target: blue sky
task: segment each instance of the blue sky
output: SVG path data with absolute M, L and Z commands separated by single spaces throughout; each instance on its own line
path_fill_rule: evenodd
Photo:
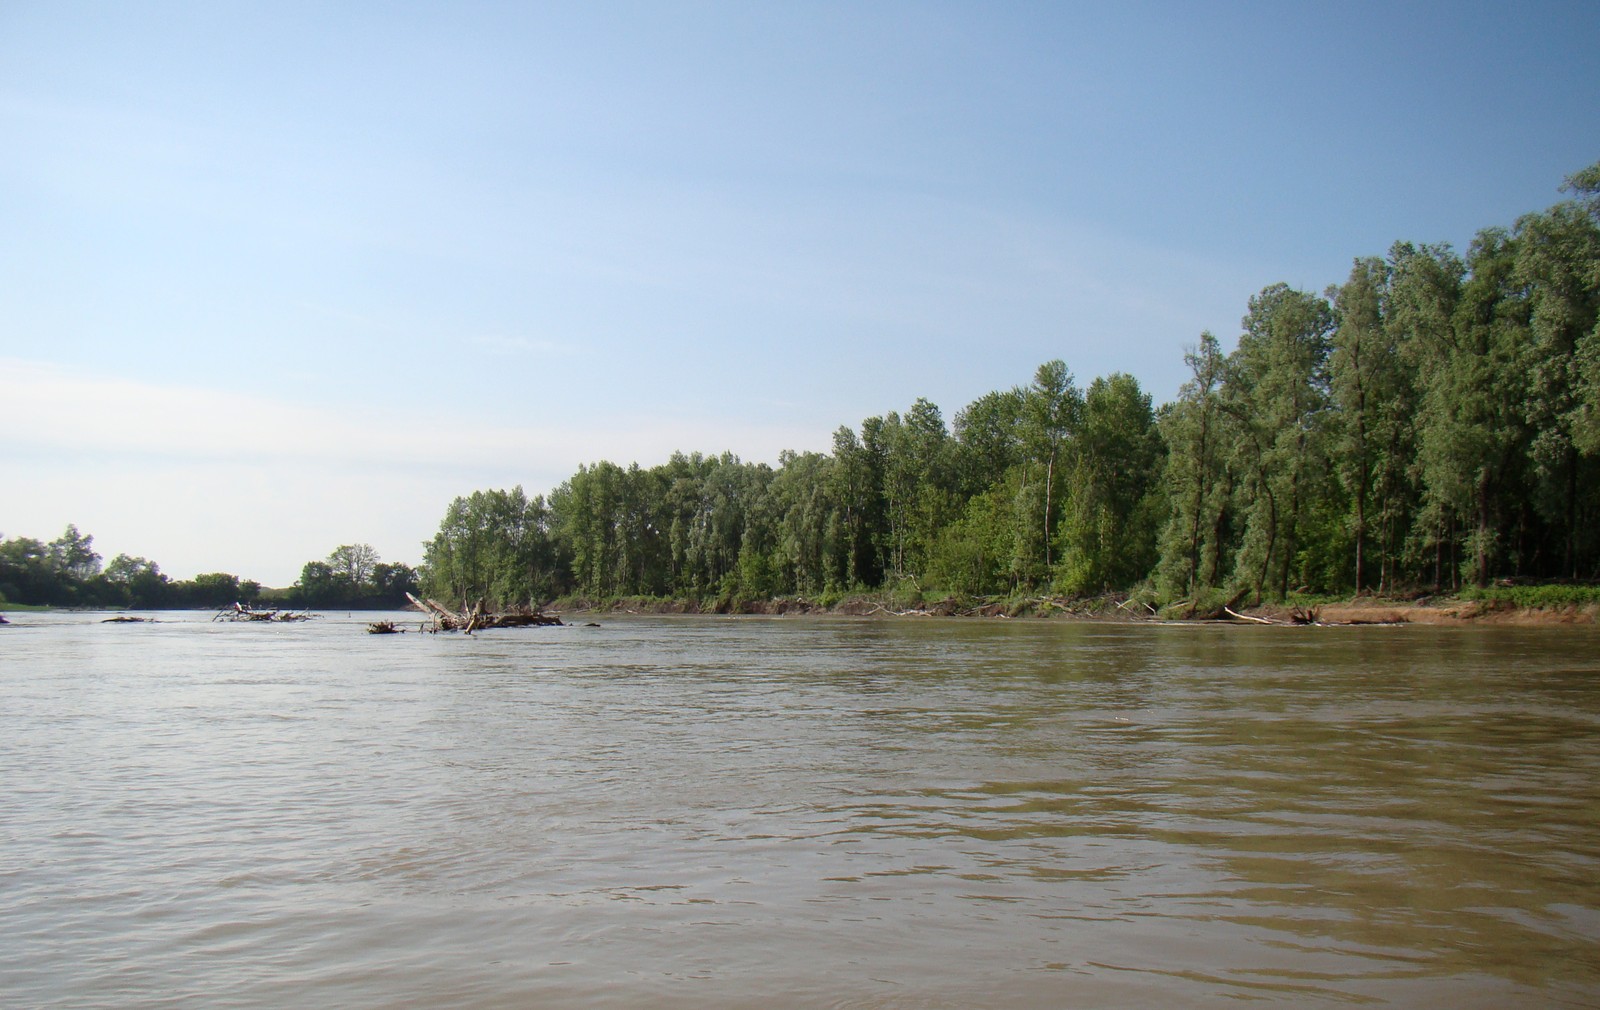
M 1318 292 L 1396 240 L 1469 242 L 1476 231 L 1557 202 L 1562 178 L 1600 158 L 1600 5 L 1238 3 L 117 4 L 0 0 L 0 535 L 51 538 L 75 521 L 105 554 L 146 555 L 176 577 L 219 570 L 281 586 L 341 543 L 371 542 L 387 560 L 416 563 L 452 496 L 519 483 L 541 494 L 597 458 L 653 465 L 678 448 L 774 461 L 781 448 L 827 450 L 834 428 L 931 398 L 949 419 L 982 393 L 1027 382 L 1039 362 L 1061 357 L 1080 380 L 1129 371 L 1161 402 L 1183 381 L 1182 351 L 1208 328 L 1231 347 L 1249 296 L 1277 280 Z

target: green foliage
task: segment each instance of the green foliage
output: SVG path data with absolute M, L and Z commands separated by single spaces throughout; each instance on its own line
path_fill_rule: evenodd
M 1012 565 L 1016 535 L 1017 512 L 1013 505 L 1015 494 L 1011 488 L 1000 485 L 970 499 L 960 515 L 941 530 L 931 553 L 927 573 L 928 584 L 952 593 L 977 596 L 1008 592 L 1014 585 Z
M 1026 460 L 1033 466 L 1043 484 L 1042 502 L 1036 505 L 1037 523 L 1031 542 L 1043 550 L 1042 559 L 1029 550 L 1020 560 L 1025 564 L 1042 560 L 1040 571 L 1047 575 L 1054 561 L 1053 546 L 1059 514 L 1058 482 L 1062 472 L 1071 461 L 1068 454 L 1081 423 L 1083 400 L 1065 363 L 1058 359 L 1039 365 L 1032 384 L 1023 391 L 1020 433 Z
M 1350 555 L 1347 568 L 1326 557 L 1318 566 L 1328 573 L 1348 570 L 1348 580 L 1358 591 L 1376 583 L 1380 591 L 1393 582 L 1399 534 L 1416 499 L 1415 481 L 1410 476 L 1410 464 L 1415 455 L 1414 422 L 1417 403 L 1415 374 L 1402 355 L 1403 341 L 1394 306 L 1399 265 L 1374 257 L 1356 259 L 1347 283 L 1333 292 L 1337 322 L 1329 365 L 1331 391 L 1336 409 L 1329 426 L 1334 469 L 1346 507 L 1345 519 Z
M 104 577 L 109 584 L 117 588 L 121 598 L 118 602 L 122 605 L 138 609 L 157 609 L 169 606 L 175 597 L 172 583 L 160 570 L 157 564 L 144 558 L 119 554 L 106 566 Z
M 17 603 L 70 605 L 72 590 L 62 582 L 59 574 L 53 567 L 45 544 L 32 538 L 19 537 L 0 541 L 0 596 Z
M 434 538 L 425 547 L 420 581 L 425 594 L 453 604 L 485 601 L 491 606 L 522 604 L 554 598 L 568 588 L 569 559 L 562 555 L 552 534 L 553 512 L 539 495 L 529 499 L 519 485 L 511 490 L 482 491 L 453 500 Z M 388 569 L 383 576 L 393 590 L 406 580 L 406 573 Z
M 375 549 L 366 544 L 340 545 L 324 560 L 305 563 L 299 578 L 288 594 L 289 601 L 300 607 L 390 609 L 402 607 L 407 603 L 407 594 L 416 592 L 419 587 L 418 573 L 407 565 L 382 563 Z
M 1230 467 L 1230 449 L 1239 439 L 1236 417 L 1224 410 L 1223 387 L 1228 364 L 1215 337 L 1205 331 L 1196 346 L 1184 356 L 1192 375 L 1180 390 L 1179 399 L 1161 416 L 1161 437 L 1168 450 L 1163 483 L 1168 518 L 1161 536 L 1156 579 L 1162 598 L 1177 599 L 1224 581 L 1223 562 L 1232 555 L 1233 537 L 1234 476 Z
M 1281 599 L 1303 575 L 1296 566 L 1307 511 L 1316 497 L 1330 493 L 1327 429 L 1329 336 L 1333 328 L 1332 308 L 1322 299 L 1276 283 L 1252 299 L 1237 350 L 1232 354 L 1224 382 L 1224 408 L 1234 416 L 1241 435 L 1234 447 L 1234 463 L 1244 497 L 1242 530 L 1234 562 L 1233 584 L 1250 587 L 1253 599 Z
M 93 537 L 81 534 L 75 525 L 69 524 L 62 536 L 48 545 L 48 555 L 51 568 L 66 579 L 81 582 L 89 581 L 101 571 L 101 556 L 92 550 Z
M 1600 605 L 1600 585 L 1541 584 L 1537 585 L 1494 585 L 1483 587 L 1466 587 L 1459 594 L 1459 598 L 1524 609 L 1559 609 Z
M 1056 591 L 1070 595 L 1088 595 L 1129 587 L 1145 577 L 1157 560 L 1156 542 L 1165 502 L 1158 489 L 1165 447 L 1158 431 L 1150 400 L 1132 376 L 1120 373 L 1094 380 L 1085 396 L 1072 467 L 1068 476 L 1062 522 L 1058 537 L 1061 558 L 1055 578 Z

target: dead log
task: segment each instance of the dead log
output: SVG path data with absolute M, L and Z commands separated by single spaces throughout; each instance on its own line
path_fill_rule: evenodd
M 1224 611 L 1231 616 L 1239 620 L 1257 623 L 1267 625 L 1273 625 L 1281 623 L 1276 621 L 1254 616 L 1239 613 L 1231 609 L 1231 607 L 1224 606 Z

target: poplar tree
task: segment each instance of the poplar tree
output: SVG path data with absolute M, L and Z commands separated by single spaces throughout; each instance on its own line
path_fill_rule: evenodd
M 1024 391 L 1022 404 L 1023 442 L 1032 460 L 1043 472 L 1043 497 L 1036 528 L 1043 555 L 1044 573 L 1048 573 L 1053 563 L 1052 548 L 1057 512 L 1056 482 L 1072 437 L 1081 419 L 1082 395 L 1074 384 L 1072 375 L 1062 360 L 1052 360 L 1038 366 L 1031 385 Z
M 1435 566 L 1435 584 L 1455 586 L 1466 572 L 1477 585 L 1485 584 L 1504 541 L 1498 521 L 1503 515 L 1501 496 L 1521 485 L 1520 463 L 1524 431 L 1519 412 L 1525 393 L 1527 308 L 1515 285 L 1513 239 L 1504 229 L 1484 229 L 1475 239 L 1465 261 L 1466 272 L 1444 340 L 1421 348 L 1423 391 L 1418 413 L 1419 455 L 1424 501 L 1423 525 L 1438 528 L 1439 560 L 1456 563 Z
M 1061 558 L 1057 589 L 1068 594 L 1103 592 L 1132 585 L 1148 574 L 1156 561 L 1160 501 L 1153 493 L 1159 478 L 1162 446 L 1150 400 L 1132 375 L 1116 373 L 1092 381 L 1085 396 L 1060 534 Z
M 1168 599 L 1192 598 L 1199 589 L 1218 586 L 1221 575 L 1219 565 L 1226 552 L 1225 544 L 1230 485 L 1226 464 L 1229 443 L 1233 437 L 1231 418 L 1223 412 L 1221 398 L 1227 363 L 1216 337 L 1203 331 L 1197 345 L 1183 355 L 1192 377 L 1181 386 L 1178 397 L 1161 418 L 1161 433 L 1168 450 L 1163 480 L 1169 515 L 1161 541 L 1157 586 Z
M 1592 353 L 1600 292 L 1595 275 L 1600 266 L 1600 226 L 1581 205 L 1571 202 L 1520 219 L 1516 232 L 1512 278 L 1525 295 L 1528 307 L 1527 386 L 1523 412 L 1532 435 L 1528 451 L 1534 480 L 1533 499 L 1541 519 L 1553 528 L 1561 557 L 1559 575 L 1578 578 L 1580 557 L 1596 541 L 1582 520 L 1582 500 L 1592 499 L 1596 481 L 1595 453 L 1583 453 L 1585 418 L 1593 413 L 1592 387 L 1587 387 L 1583 360 Z
M 1403 331 L 1389 318 L 1394 300 L 1390 289 L 1396 268 L 1384 260 L 1370 257 L 1355 260 L 1347 283 L 1332 291 L 1337 321 L 1329 364 L 1331 389 L 1336 408 L 1333 450 L 1338 476 L 1348 500 L 1354 587 L 1359 594 L 1369 588 L 1375 560 L 1378 591 L 1393 585 L 1399 540 L 1409 523 L 1412 504 L 1407 469 L 1416 447 L 1411 436 L 1415 399 L 1413 371 L 1402 353 Z
M 424 561 L 419 577 L 424 593 L 452 603 L 485 600 L 492 606 L 521 604 L 555 596 L 566 588 L 570 562 L 562 555 L 551 537 L 551 513 L 541 495 L 529 499 L 519 485 L 510 490 L 479 491 L 452 501 L 434 537 L 424 546 Z M 322 567 L 333 575 L 332 562 L 345 563 L 339 548 Z M 374 576 L 382 566 L 375 563 L 370 571 Z M 563 493 L 570 494 L 570 485 L 563 485 Z
M 963 496 L 971 498 L 1005 482 L 1011 469 L 1022 459 L 1021 417 L 1024 394 L 1020 388 L 987 393 L 956 414 L 953 424 L 955 475 Z
M 880 542 L 886 536 L 879 461 L 849 426 L 842 426 L 835 432 L 833 443 L 835 464 L 829 474 L 834 499 L 838 502 L 841 513 L 837 522 L 841 529 L 835 538 L 839 555 L 833 566 L 842 585 L 854 587 L 876 586 L 881 582 L 884 570 L 879 549 Z
M 1235 565 L 1236 576 L 1260 599 L 1269 594 L 1280 600 L 1287 594 L 1301 544 L 1302 527 L 1312 504 L 1327 492 L 1327 461 L 1324 434 L 1328 394 L 1327 362 L 1333 310 L 1324 299 L 1279 284 L 1270 286 L 1251 299 L 1239 343 L 1228 372 L 1226 401 L 1243 434 L 1237 445 L 1251 498 L 1244 515 L 1243 537 Z

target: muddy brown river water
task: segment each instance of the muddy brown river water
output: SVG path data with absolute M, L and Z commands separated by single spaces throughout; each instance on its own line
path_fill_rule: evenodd
M 1253 628 L 945 619 L 597 618 L 603 625 L 448 635 L 367 636 L 360 613 L 298 625 L 210 624 L 208 614 L 158 614 L 159 623 L 111 625 L 80 614 L 16 614 L 0 632 L 0 987 L 4 1007 L 1232 1007 L 1253 999 L 1297 1006 L 1600 1007 L 1600 633 L 1591 628 Z

